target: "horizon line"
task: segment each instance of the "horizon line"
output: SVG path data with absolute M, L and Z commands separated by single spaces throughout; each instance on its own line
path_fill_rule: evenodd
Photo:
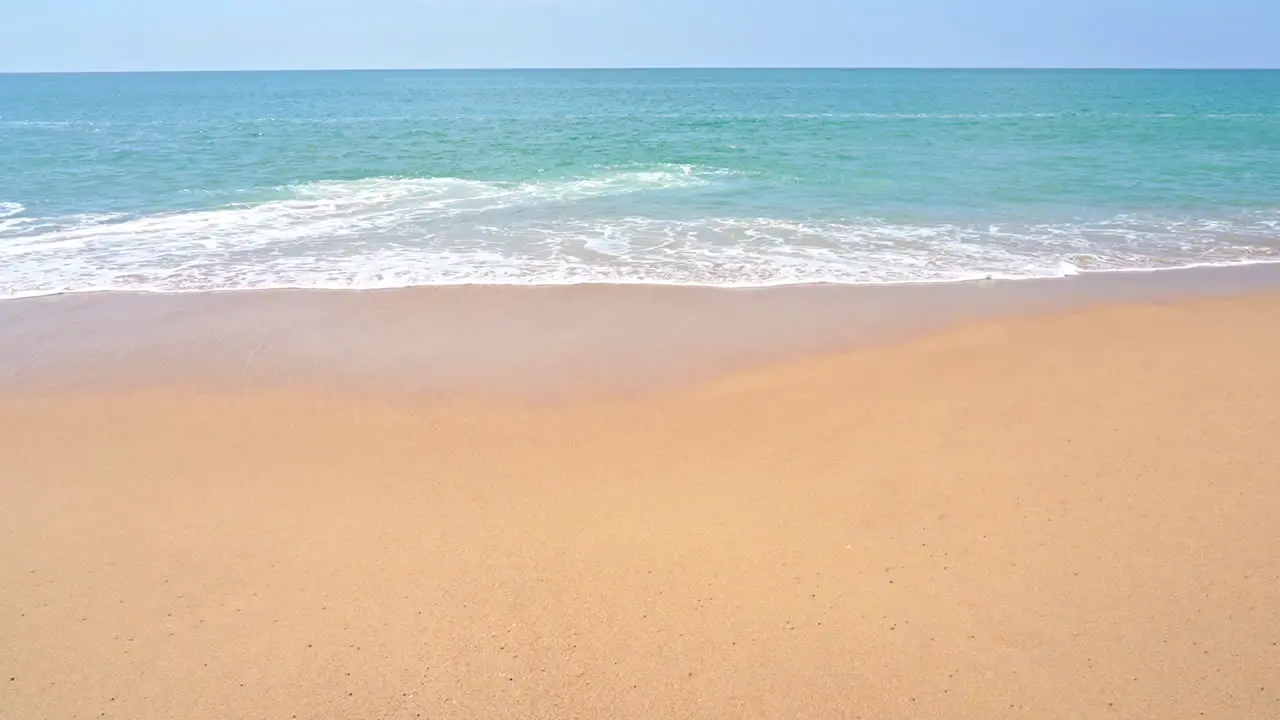
M 1224 66 L 1220 67 L 1160 66 L 943 66 L 817 66 L 795 65 L 762 66 L 702 65 L 679 66 L 570 66 L 566 67 L 542 66 L 525 66 L 383 67 L 248 68 L 130 69 L 46 70 L 0 70 L 0 75 L 91 75 L 285 73 L 380 72 L 580 72 L 625 71 L 750 70 L 759 71 L 803 70 L 818 71 L 1163 71 L 1186 72 L 1275 72 L 1279 67 Z

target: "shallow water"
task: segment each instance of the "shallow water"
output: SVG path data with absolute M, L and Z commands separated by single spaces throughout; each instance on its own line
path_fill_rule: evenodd
M 669 71 L 353 72 L 0 76 L 0 298 L 88 290 L 195 290 L 282 287 L 360 288 L 471 283 L 542 284 L 597 282 L 742 286 L 816 282 L 873 283 L 1067 275 L 1083 272 L 1280 261 L 1280 71 Z

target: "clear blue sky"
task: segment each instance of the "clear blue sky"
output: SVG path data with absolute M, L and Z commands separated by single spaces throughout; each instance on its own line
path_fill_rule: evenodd
M 1280 0 L 5 0 L 0 15 L 0 71 L 332 68 L 710 66 L 1280 67 Z

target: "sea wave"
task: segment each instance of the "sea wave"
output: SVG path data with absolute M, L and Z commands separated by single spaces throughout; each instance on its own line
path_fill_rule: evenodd
M 668 165 L 604 171 L 589 177 L 523 182 L 498 182 L 450 178 L 380 178 L 309 183 L 288 188 L 283 199 L 149 215 L 108 214 L 32 217 L 17 203 L 0 203 L 0 298 L 95 290 L 170 292 L 278 288 L 378 288 L 422 285 L 632 283 L 741 287 L 822 282 L 860 284 L 1050 277 L 1081 273 L 1280 261 L 1280 211 L 1254 212 L 1221 218 L 1122 215 L 1103 220 L 1033 223 L 893 222 L 878 218 L 803 219 L 768 217 L 659 217 L 635 211 L 664 204 L 622 202 L 635 193 L 693 192 L 725 182 L 733 173 L 699 166 Z
M 0 201 L 0 243 L 6 232 L 11 228 L 15 228 L 24 223 L 19 216 L 27 209 L 22 204 L 15 202 L 8 202 Z
M 510 210 L 548 209 L 594 198 L 705 186 L 721 171 L 674 164 L 643 170 L 613 172 L 575 179 L 537 182 L 497 182 L 452 178 L 376 178 L 352 181 L 323 181 L 287 187 L 287 199 L 257 203 L 237 203 L 214 208 L 136 216 L 117 213 L 73 215 L 59 218 L 22 217 L 0 234 L 0 258 L 39 255 L 62 250 L 86 251 L 139 249 L 167 253 L 216 248 L 288 250 L 290 243 L 347 242 L 362 238 L 392 242 L 427 237 L 447 228 L 449 223 Z

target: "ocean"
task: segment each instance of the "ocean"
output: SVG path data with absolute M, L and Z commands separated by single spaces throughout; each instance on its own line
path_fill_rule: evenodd
M 641 70 L 611 71 L 429 71 L 0 75 L 0 298 L 95 290 L 190 291 L 271 288 L 370 288 L 452 284 L 634 283 L 749 286 L 801 283 L 895 283 L 1049 276 L 1280 261 L 1280 71 Z

